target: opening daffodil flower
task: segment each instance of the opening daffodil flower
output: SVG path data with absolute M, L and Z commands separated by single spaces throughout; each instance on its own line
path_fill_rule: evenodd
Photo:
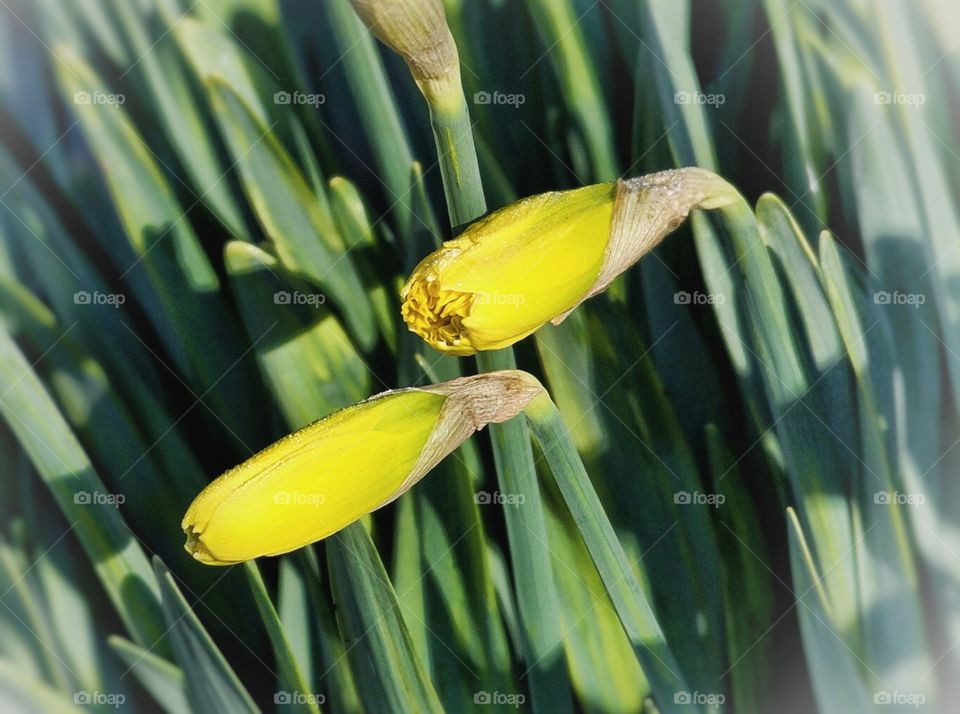
M 210 483 L 193 501 L 181 524 L 187 536 L 186 549 L 196 559 L 209 565 L 227 565 L 263 556 L 288 552 L 324 538 L 398 498 L 471 435 L 489 423 L 503 422 L 519 413 L 542 389 L 536 379 L 523 371 L 510 370 L 462 378 L 430 386 L 386 392 L 332 414 L 285 437 Z
M 472 224 L 458 238 L 447 242 L 417 265 L 401 292 L 403 317 L 409 328 L 440 351 L 462 356 L 509 346 L 551 321 L 557 325 L 582 301 L 605 290 L 614 279 L 652 249 L 685 220 L 691 210 L 718 208 L 742 199 L 732 186 L 715 174 L 700 168 L 684 168 L 566 191 L 541 194 L 517 201 Z

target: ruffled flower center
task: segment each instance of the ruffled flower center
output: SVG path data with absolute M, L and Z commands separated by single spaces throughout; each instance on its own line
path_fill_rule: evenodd
M 463 322 L 470 314 L 475 298 L 474 293 L 443 289 L 436 277 L 430 276 L 425 279 L 413 280 L 404 296 L 401 312 L 403 318 L 410 330 L 418 335 L 436 349 L 455 354 L 473 354 L 475 351 Z

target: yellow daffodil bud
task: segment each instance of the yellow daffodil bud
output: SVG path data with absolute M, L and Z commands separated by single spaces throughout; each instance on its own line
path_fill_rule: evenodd
M 521 371 L 509 370 L 462 378 L 430 386 L 386 392 L 332 414 L 276 442 L 212 482 L 194 499 L 181 524 L 187 536 L 186 549 L 196 559 L 209 565 L 227 565 L 266 555 L 279 555 L 327 537 L 399 497 L 472 434 L 489 423 L 500 423 L 516 415 L 543 389 L 533 377 Z
M 697 168 L 685 168 L 566 191 L 541 194 L 517 201 L 472 224 L 456 239 L 446 242 L 417 266 L 402 290 L 402 315 L 409 328 L 441 352 L 463 355 L 510 346 L 550 321 L 557 325 L 582 301 L 605 290 L 614 279 L 652 249 L 687 217 L 691 210 L 717 208 L 741 199 L 733 187 L 711 172 Z
M 420 89 L 431 103 L 443 101 L 460 93 L 459 55 L 453 38 L 448 26 L 440 0 L 350 0 L 357 14 L 368 28 L 386 45 L 403 57 Z

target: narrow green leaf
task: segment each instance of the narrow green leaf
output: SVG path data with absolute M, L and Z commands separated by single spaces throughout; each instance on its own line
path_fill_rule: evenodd
M 305 676 L 311 677 L 319 663 L 319 653 L 314 652 L 317 627 L 317 623 L 313 622 L 306 583 L 304 577 L 291 558 L 280 559 L 279 567 L 276 610 L 294 660 L 300 664 Z
M 119 636 L 113 635 L 108 638 L 108 643 L 118 657 L 163 710 L 169 714 L 187 714 L 191 711 L 186 689 L 186 679 L 182 670 L 173 664 L 149 651 Z
M 393 552 L 393 581 L 398 592 L 397 596 L 410 637 L 412 646 L 433 681 L 438 681 L 434 675 L 435 668 L 431 658 L 432 649 L 428 630 L 426 597 L 427 585 L 421 569 L 422 554 L 421 533 L 422 529 L 419 519 L 417 494 L 409 493 L 398 499 Z
M 571 432 L 578 451 L 590 460 L 607 445 L 608 438 L 604 431 L 597 395 L 603 390 L 596 384 L 596 365 L 590 343 L 589 329 L 585 310 L 576 310 L 559 326 L 540 329 L 535 336 L 537 351 L 547 377 L 552 396 L 562 414 L 571 421 Z
M 234 323 L 220 292 L 219 279 L 186 217 L 188 213 L 179 206 L 161 172 L 123 107 L 92 102 L 75 104 L 82 128 L 96 156 L 137 259 L 123 269 L 122 280 L 149 282 L 158 302 L 144 305 L 176 368 L 214 405 L 216 413 L 245 441 L 254 443 L 259 415 L 245 408 L 251 385 L 255 385 Z M 68 96 L 103 91 L 104 83 L 81 58 L 71 55 L 71 70 L 61 69 L 59 79 Z
M 254 350 L 262 372 L 291 428 L 299 428 L 335 410 L 365 398 L 370 392 L 370 373 L 338 321 L 320 301 L 320 297 L 301 282 L 281 276 L 283 272 L 276 257 L 251 244 L 235 241 L 225 247 L 225 265 L 251 341 L 265 334 L 268 338 L 255 343 Z M 297 295 L 309 300 L 302 304 L 294 302 Z
M 219 78 L 243 99 L 246 107 L 268 126 L 278 120 L 275 108 L 271 109 L 271 104 L 260 97 L 271 96 L 274 85 L 270 84 L 254 58 L 242 50 L 224 31 L 220 23 L 204 23 L 188 15 L 171 24 L 171 31 L 202 86 L 215 77 Z
M 595 4 L 582 13 L 577 10 L 572 0 L 530 0 L 527 4 L 550 61 L 562 86 L 564 100 L 568 110 L 576 119 L 585 149 L 586 163 L 578 167 L 578 175 L 585 178 L 588 174 L 595 181 L 610 181 L 619 174 L 610 122 L 593 59 L 587 52 L 585 39 L 581 27 L 581 22 L 586 14 L 597 9 Z
M 874 101 L 874 87 L 864 87 L 852 95 L 857 99 L 846 113 L 852 168 L 852 194 L 868 264 L 876 276 L 872 298 L 873 307 L 889 324 L 889 335 L 884 334 L 894 352 L 889 363 L 871 360 L 871 379 L 886 423 L 886 440 L 894 454 L 893 485 L 923 504 L 906 509 L 919 555 L 925 562 L 934 598 L 940 603 L 939 614 L 951 642 L 960 636 L 960 619 L 950 602 L 950 594 L 960 585 L 951 563 L 951 551 L 960 552 L 960 543 L 948 524 L 951 472 L 940 460 L 952 443 L 954 430 L 942 419 L 945 375 L 940 368 L 943 347 L 936 332 L 938 319 L 929 267 L 929 253 L 920 205 L 912 189 L 903 146 L 897 141 L 892 121 Z M 868 349 L 875 351 L 870 338 L 881 338 L 882 329 L 867 333 Z M 852 143 L 856 135 L 865 137 L 860 142 Z M 958 661 L 953 650 L 947 658 Z
M 568 511 L 562 502 L 547 511 L 547 520 L 552 547 L 551 551 L 565 631 L 564 645 L 573 688 L 579 701 L 590 711 L 609 712 L 642 711 L 644 698 L 649 694 L 649 687 L 603 583 Z
M 771 256 L 761 238 L 754 216 L 744 202 L 722 210 L 724 225 L 738 260 L 736 267 L 746 282 L 743 308 L 751 323 L 751 338 L 738 337 L 757 364 L 765 395 L 783 451 L 786 468 L 802 522 L 808 523 L 818 564 L 821 568 L 835 567 L 828 585 L 838 595 L 833 607 L 849 608 L 854 604 L 849 594 L 855 592 L 853 561 L 842 556 L 848 549 L 853 536 L 845 493 L 850 488 L 840 479 L 849 465 L 849 453 L 842 436 L 832 433 L 827 423 L 819 416 L 817 403 L 806 404 L 816 380 L 803 364 L 801 326 L 790 321 L 782 306 L 787 303 L 787 296 L 777 276 Z M 853 617 L 853 611 L 838 611 L 837 618 Z
M 729 667 L 730 689 L 735 710 L 752 711 L 766 711 L 772 702 L 772 691 L 768 684 L 773 666 L 773 642 L 765 636 L 775 624 L 773 615 L 774 593 L 768 549 L 748 486 L 742 480 L 742 473 L 723 441 L 720 430 L 711 423 L 706 430 L 707 448 L 714 488 L 725 500 L 718 536 L 723 556 L 721 574 Z
M 44 663 L 44 678 L 63 693 L 72 691 L 74 685 L 81 685 L 80 677 L 57 652 L 59 643 L 55 639 L 47 603 L 41 596 L 24 554 L 18 554 L 4 539 L 0 537 L 0 584 L 4 594 L 3 605 L 5 609 L 0 614 L 12 617 L 28 633 L 37 641 L 39 653 Z
M 330 199 L 330 208 L 338 224 L 343 232 L 345 245 L 352 247 L 375 245 L 376 239 L 367 217 L 362 197 L 354 184 L 343 177 L 335 176 L 329 181 Z
M 643 668 L 661 710 L 670 712 L 677 703 L 674 695 L 687 690 L 683 677 L 652 609 L 599 500 L 559 413 L 545 392 L 528 405 L 525 411 L 555 480 L 571 513 Z
M 821 584 L 822 575 L 817 571 L 798 518 L 792 509 L 788 509 L 788 530 L 791 564 L 802 637 L 807 654 L 806 660 L 810 668 L 814 689 L 821 707 L 824 711 L 875 712 L 873 694 L 863 684 L 855 654 L 844 645 L 837 633 L 839 626 L 829 608 Z
M 254 562 L 246 562 L 244 566 L 258 612 L 265 626 L 273 648 L 274 660 L 277 664 L 278 685 L 281 689 L 277 694 L 281 699 L 283 694 L 290 694 L 289 706 L 291 711 L 320 712 L 317 693 L 311 692 L 300 666 L 288 643 L 287 636 L 258 568 Z
M 311 681 L 315 689 L 326 696 L 326 708 L 337 714 L 355 712 L 362 708 L 347 653 L 347 645 L 341 638 L 329 594 L 321 587 L 317 559 L 312 547 L 299 552 L 296 557 L 281 559 L 279 604 L 281 617 L 295 650 L 300 654 L 298 661 L 312 660 Z M 309 647 L 309 652 L 303 652 L 303 647 Z
M 157 581 L 162 595 L 163 609 L 169 637 L 176 660 L 185 677 L 188 702 L 194 710 L 216 712 L 258 712 L 258 709 L 226 660 L 182 595 L 171 574 L 157 557 L 153 562 Z
M 333 593 L 343 637 L 350 643 L 348 653 L 360 683 L 358 691 L 366 712 L 414 711 L 419 712 L 442 712 L 443 708 L 410 639 L 395 592 L 372 541 L 361 524 L 353 524 L 329 539 L 327 548 Z
M 58 528 L 48 528 L 49 534 L 41 538 L 31 550 L 31 575 L 36 577 L 37 603 L 47 610 L 51 628 L 56 637 L 55 643 L 51 643 L 76 678 L 75 685 L 82 690 L 103 691 L 109 689 L 114 693 L 129 693 L 126 683 L 116 681 L 117 671 L 102 660 L 109 659 L 109 653 L 102 648 L 101 622 L 95 601 L 88 597 L 89 587 L 95 587 L 94 579 L 89 577 L 83 562 L 76 559 L 77 548 L 58 547 L 62 523 L 58 518 Z
M 85 302 L 84 298 L 95 294 L 110 295 L 117 292 L 67 229 L 49 201 L 27 176 L 17 181 L 22 172 L 4 148 L 0 147 L 0 175 L 11 182 L 3 199 L 10 211 L 9 239 L 18 243 L 17 279 L 41 294 L 64 325 L 75 325 L 90 352 L 94 354 L 106 365 L 119 382 L 130 386 L 139 377 L 148 384 L 159 382 L 160 376 L 152 356 L 144 354 L 135 336 L 122 327 L 130 322 L 127 302 L 140 298 L 149 304 L 153 294 L 152 290 L 146 295 L 140 291 L 141 285 L 131 286 L 130 295 L 122 288 L 124 304 L 95 306 Z M 129 392 L 140 395 L 146 388 L 151 394 L 150 402 L 156 401 L 162 407 L 164 400 L 145 384 L 139 384 Z M 28 282 L 24 273 L 28 270 L 36 278 Z
M 435 669 L 433 679 L 465 699 L 469 706 L 477 691 L 496 691 L 516 694 L 518 685 L 511 676 L 508 644 L 497 604 L 492 576 L 485 549 L 488 536 L 478 503 L 484 494 L 475 490 L 474 479 L 479 468 L 479 457 L 471 442 L 467 442 L 440 466 L 441 472 L 425 483 L 418 493 L 417 526 L 422 534 L 421 571 L 428 569 L 427 590 L 429 608 L 426 621 L 431 629 L 443 628 L 443 642 L 431 636 Z M 444 695 L 448 709 L 463 705 L 464 699 L 455 700 Z M 450 650 L 455 645 L 456 657 Z
M 904 509 L 893 482 L 887 448 L 884 444 L 882 418 L 869 372 L 871 360 L 877 357 L 869 352 L 864 332 L 857 314 L 856 296 L 833 239 L 825 231 L 820 241 L 821 262 L 826 288 L 857 377 L 857 393 L 860 411 L 861 450 L 863 454 L 860 499 L 862 535 L 857 536 L 860 565 L 858 593 L 850 593 L 848 597 L 859 597 L 863 636 L 864 657 L 882 688 L 923 694 L 933 703 L 932 685 L 924 682 L 932 666 L 925 634 L 925 617 L 913 555 L 907 532 Z
M 82 710 L 72 702 L 68 696 L 53 689 L 45 682 L 26 675 L 20 667 L 4 659 L 0 659 L 0 709 L 11 714 L 31 714 L 35 712 L 44 712 L 48 714 L 76 714 Z
M 789 5 L 785 0 L 764 0 L 772 36 L 779 60 L 778 65 L 784 88 L 784 99 L 789 120 L 785 144 L 785 165 L 788 171 L 786 179 L 793 199 L 803 210 L 799 212 L 801 222 L 808 227 L 819 227 L 827 217 L 826 196 L 820 182 L 824 169 L 822 139 L 818 134 L 813 114 L 819 95 L 811 90 L 808 62 L 797 37 L 797 26 L 804 21 L 803 15 L 811 12 L 808 8 Z
M 599 449 L 584 454 L 585 467 L 593 474 L 604 474 L 596 480 L 597 493 L 624 546 L 645 554 L 637 569 L 646 574 L 650 587 L 644 590 L 664 627 L 666 637 L 689 685 L 704 693 L 722 690 L 724 651 L 723 622 L 720 604 L 720 562 L 712 521 L 713 504 L 693 501 L 706 491 L 692 454 L 682 432 L 679 420 L 653 367 L 649 351 L 631 327 L 628 316 L 617 305 L 599 303 L 585 311 L 587 331 L 578 339 L 580 351 L 590 351 L 590 372 L 578 372 L 583 363 L 560 356 L 577 354 L 572 346 L 552 356 L 556 369 L 565 370 L 572 378 L 572 386 L 584 391 L 579 400 L 593 410 L 605 437 Z M 584 422 L 583 412 L 558 410 L 572 432 Z
M 0 411 L 56 499 L 61 510 L 89 556 L 109 598 L 128 630 L 139 643 L 149 646 L 160 643 L 159 652 L 166 652 L 166 645 L 162 641 L 164 630 L 158 595 L 146 557 L 116 508 L 108 503 L 84 503 L 78 494 L 109 493 L 46 391 L 17 346 L 4 330 L 0 330 L 0 373 L 8 387 L 0 402 Z
M 145 10 L 140 10 L 134 3 L 116 3 L 117 16 L 133 46 L 138 62 L 127 64 L 148 97 L 169 141 L 192 184 L 187 190 L 192 197 L 202 201 L 223 223 L 233 236 L 241 239 L 246 233 L 242 214 L 232 191 L 231 181 L 225 176 L 229 169 L 217 152 L 217 144 L 211 141 L 207 117 L 203 114 L 195 96 L 196 88 L 189 85 L 189 77 L 174 38 L 166 33 L 157 40 L 150 36 Z
M 398 537 L 394 548 L 397 577 L 395 582 L 406 611 L 406 596 L 426 604 L 425 616 L 406 618 L 413 634 L 420 628 L 430 649 L 431 677 L 438 684 L 438 693 L 447 710 L 473 705 L 475 696 L 482 692 L 522 693 L 510 674 L 510 655 L 487 552 L 488 537 L 482 516 L 484 492 L 480 491 L 483 467 L 475 441 L 468 440 L 437 468 L 438 474 L 410 493 L 414 503 L 405 526 L 408 540 L 418 544 L 417 558 L 411 557 Z M 459 362 L 449 359 L 427 362 L 431 351 L 421 341 L 413 358 L 431 382 L 440 382 L 460 376 Z M 398 517 L 398 530 L 403 516 L 402 512 Z
M 409 238 L 421 220 L 432 221 L 414 208 L 410 167 L 413 161 L 413 154 L 391 90 L 391 85 L 372 37 L 355 13 L 347 0 L 331 0 L 323 5 L 333 31 L 332 36 L 346 76 L 346 84 L 356 106 L 356 118 L 360 123 L 374 153 L 376 174 L 386 190 L 388 204 L 396 215 L 397 226 L 402 237 Z
M 942 151 L 943 141 L 930 128 L 928 121 L 932 112 L 925 101 L 918 104 L 894 103 L 888 105 L 898 126 L 910 165 L 914 196 L 922 210 L 929 247 L 927 268 L 934 288 L 934 298 L 939 314 L 941 329 L 931 326 L 945 345 L 949 356 L 946 361 L 955 403 L 960 403 L 960 345 L 960 292 L 956 288 L 956 282 L 960 277 L 960 255 L 955 250 L 957 237 L 960 233 L 960 215 L 956 209 L 956 185 L 951 183 L 944 168 L 944 161 L 954 161 Z M 877 27 L 890 84 L 884 91 L 898 92 L 932 98 L 935 90 L 928 86 L 928 68 L 921 64 L 914 18 L 911 12 L 911 5 L 900 0 L 893 0 L 877 18 Z
M 214 108 L 236 160 L 247 195 L 265 231 L 275 247 L 280 261 L 286 268 L 328 291 L 362 346 L 368 349 L 377 338 L 372 314 L 351 257 L 345 249 L 335 253 L 320 237 L 324 227 L 316 199 L 309 186 L 290 156 L 272 133 L 272 126 L 265 126 L 245 104 L 242 98 L 220 79 L 213 79 L 207 82 Z
M 178 564 L 177 573 L 193 592 L 207 592 L 206 603 L 226 620 L 243 617 L 246 604 L 241 597 L 229 594 L 229 587 L 210 589 L 224 575 L 182 559 L 182 534 L 178 520 L 193 498 L 208 480 L 182 436 L 169 427 L 175 420 L 156 405 L 145 407 L 146 415 L 133 413 L 114 390 L 105 368 L 83 350 L 83 344 L 74 338 L 76 331 L 63 329 L 39 302 L 19 286 L 0 280 L 0 306 L 17 338 L 30 348 L 32 354 L 43 355 L 41 370 L 64 415 L 98 466 L 109 492 L 102 495 L 124 500 L 119 509 L 136 529 L 141 543 L 150 553 L 173 559 Z M 135 385 L 143 388 L 142 397 L 149 399 L 152 389 L 135 379 Z M 228 586 L 235 582 L 229 574 L 223 584 Z M 77 644 L 82 638 L 73 634 L 69 639 Z M 233 624 L 234 631 L 243 631 L 243 624 Z M 98 497 L 92 490 L 85 495 L 91 498 Z
M 337 226 L 337 237 L 341 236 L 347 251 L 363 255 L 365 259 L 359 262 L 359 271 L 380 332 L 394 353 L 397 349 L 397 317 L 396 294 L 391 285 L 392 274 L 384 275 L 382 270 L 377 271 L 374 266 L 393 261 L 391 256 L 386 258 L 386 250 L 378 251 L 376 229 L 369 221 L 362 197 L 354 184 L 341 177 L 334 177 L 329 181 L 330 207 Z M 393 239 L 388 235 L 388 241 Z
M 637 274 L 641 289 L 635 297 L 632 293 L 628 305 L 639 313 L 646 311 L 647 321 L 646 344 L 650 345 L 650 355 L 664 389 L 676 407 L 676 417 L 681 423 L 688 443 L 696 443 L 708 422 L 721 419 L 725 405 L 716 361 L 701 358 L 711 348 L 698 321 L 698 313 L 713 309 L 708 305 L 695 305 L 693 301 L 703 295 L 698 286 L 686 284 L 664 261 L 655 254 L 639 264 Z M 686 252 L 686 246 L 674 246 L 678 253 Z M 685 298 L 691 299 L 689 303 L 683 304 Z

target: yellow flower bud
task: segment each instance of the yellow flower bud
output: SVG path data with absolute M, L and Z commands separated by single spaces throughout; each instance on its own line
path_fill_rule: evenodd
M 460 356 L 510 346 L 550 321 L 557 325 L 582 301 L 600 292 L 677 227 L 694 208 L 718 208 L 740 199 L 734 188 L 713 173 L 696 167 L 661 172 L 638 178 L 537 195 L 513 203 L 472 224 L 456 239 L 446 242 L 417 266 L 402 290 L 402 315 L 409 328 L 438 350 Z
M 467 377 L 425 387 L 386 392 L 330 415 L 278 441 L 213 481 L 194 499 L 181 524 L 187 536 L 186 550 L 201 562 L 212 565 L 227 565 L 266 555 L 280 555 L 324 538 L 399 497 L 479 428 L 514 417 L 541 389 L 539 383 L 527 373 L 512 370 Z

